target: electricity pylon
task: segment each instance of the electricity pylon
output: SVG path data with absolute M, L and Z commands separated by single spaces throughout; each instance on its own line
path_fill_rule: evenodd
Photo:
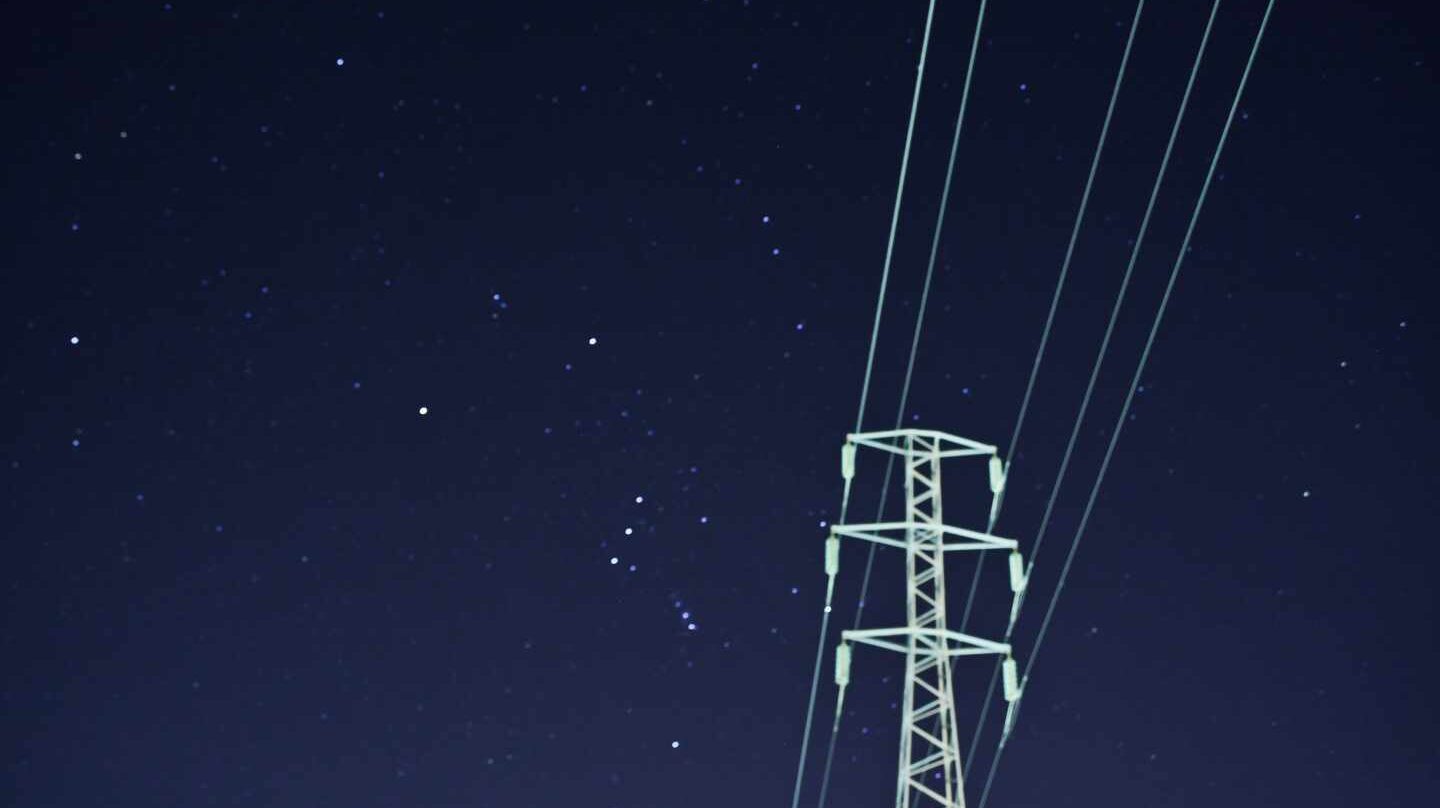
M 926 806 L 964 808 L 965 802 L 950 658 L 975 655 L 1003 655 L 1004 694 L 1009 707 L 1005 723 L 1008 731 L 1019 692 L 1016 669 L 1010 645 L 947 629 L 944 558 L 947 552 L 1008 550 L 1012 599 L 1012 621 L 1026 582 L 1017 541 L 944 523 L 942 509 L 941 460 L 988 456 L 992 498 L 988 523 L 993 526 L 1007 472 L 994 447 L 933 430 L 905 429 L 848 435 L 842 451 L 842 475 L 848 489 L 854 476 L 856 448 L 862 446 L 898 455 L 904 465 L 905 513 L 904 521 L 833 525 L 826 541 L 826 571 L 832 593 L 838 566 L 840 537 L 859 539 L 904 550 L 907 580 L 907 625 L 899 628 L 843 630 L 836 656 L 837 724 L 849 679 L 852 642 L 903 652 L 906 662 L 895 808 Z M 939 731 L 921 725 L 930 721 Z

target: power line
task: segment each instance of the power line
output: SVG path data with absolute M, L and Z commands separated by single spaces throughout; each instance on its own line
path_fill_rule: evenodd
M 1022 693 L 1046 634 L 1103 481 L 1143 373 L 1193 235 L 1194 229 L 1206 198 L 1237 109 L 1274 6 L 1274 0 L 1268 0 L 1267 4 L 1205 177 L 1187 226 L 1185 235 L 1176 257 L 1163 295 L 1127 392 L 1126 398 L 1112 433 L 1096 479 L 1092 487 L 1055 590 L 1051 598 L 1034 647 L 1027 662 L 1021 684 Z M 984 808 L 1008 736 L 1003 734 L 991 763 L 979 805 Z M 1219 4 L 1217 0 L 1209 18 L 1212 24 Z M 1206 38 L 1211 30 L 1207 23 Z M 1206 45 L 1202 39 L 1201 54 Z M 1195 64 L 1198 71 L 1199 54 Z M 1192 85 L 1195 71 L 1191 72 Z M 1187 84 L 1186 98 L 1190 94 Z
M 1107 108 L 1059 275 L 1010 444 L 1006 460 L 1007 477 L 1013 456 L 1017 450 L 1022 429 L 1077 242 L 1101 159 L 1144 7 L 1144 0 L 1138 0 Z M 998 660 L 993 668 L 984 703 L 974 731 L 967 759 L 973 760 L 991 703 L 989 696 L 994 690 L 1002 669 Z M 964 633 L 978 585 L 981 567 L 986 556 L 981 553 L 976 567 L 959 630 Z M 1032 571 L 1039 548 L 1039 541 L 1029 554 L 1029 564 Z M 1009 641 L 1013 633 L 1014 625 L 1013 619 L 1007 628 L 1005 642 Z M 998 496 L 1003 506 L 1004 492 L 1003 488 Z M 1025 593 L 1020 594 L 1022 606 Z M 997 517 L 999 512 L 998 506 L 994 512 Z M 1013 617 L 1018 618 L 1018 610 Z
M 1047 345 L 1086 211 L 1122 83 L 1131 53 L 1135 35 L 1145 0 L 1139 0 L 1130 28 L 1119 69 L 1111 94 L 1099 139 L 1095 150 L 1047 316 L 1005 459 L 1005 470 L 1008 478 L 1010 466 L 1018 449 L 1020 436 Z M 978 560 L 962 617 L 959 630 L 965 632 L 986 556 L 983 552 Z M 1003 507 L 1004 492 L 1003 488 L 998 497 Z M 998 518 L 999 506 L 994 512 Z
M 1218 10 L 1220 0 L 1215 0 L 1187 82 L 1147 204 L 1137 236 L 1098 352 L 1054 482 L 1051 489 L 1027 566 L 1027 580 L 1033 571 L 1035 560 L 1043 544 L 1059 493 L 1062 488 L 1084 419 L 1127 292 L 1140 249 L 1144 241 L 1157 197 L 1168 166 L 1193 86 Z M 992 770 L 1008 737 L 1003 731 L 997 743 L 996 757 L 992 759 Z M 990 777 L 987 777 L 987 785 L 982 794 L 982 803 L 988 793 Z M 1016 622 L 1012 622 L 1006 638 L 1013 634 Z M 993 683 L 987 693 L 987 708 L 989 693 L 993 692 Z M 977 739 L 981 728 L 977 726 Z
M 905 183 L 934 14 L 935 0 L 929 0 L 925 26 L 896 192 L 866 366 L 854 432 L 860 432 L 866 406 L 893 255 L 895 240 Z M 821 669 L 824 653 L 833 592 L 827 589 L 826 602 L 823 613 L 801 747 L 792 798 L 792 808 L 799 808 L 799 803 Z M 850 483 L 847 479 L 842 497 L 840 521 L 844 523 L 850 499 Z
M 974 72 L 974 67 L 988 0 L 981 0 L 979 7 L 966 70 L 960 105 L 957 115 L 943 188 L 936 221 L 903 384 L 895 421 L 896 430 L 902 426 L 934 273 L 942 231 L 955 171 L 955 165 Z M 818 808 L 825 806 L 838 736 L 840 713 L 837 705 L 827 749 L 821 784 Z M 858 629 L 863 615 L 873 563 L 878 545 L 872 543 L 867 552 L 867 560 L 852 628 Z M 875 521 L 881 521 L 887 499 L 896 455 L 889 453 L 882 483 L 880 500 Z

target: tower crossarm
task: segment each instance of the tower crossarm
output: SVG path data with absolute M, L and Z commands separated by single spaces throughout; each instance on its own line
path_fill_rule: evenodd
M 1007 643 L 993 641 L 948 629 L 928 628 L 901 628 L 890 628 L 850 630 L 842 631 L 842 640 L 869 645 L 906 654 L 910 649 L 903 639 L 913 636 L 918 640 L 927 640 L 932 643 L 943 642 L 945 646 L 943 652 L 946 657 L 992 654 L 1009 656 L 1012 647 Z M 893 638 L 901 639 L 897 643 Z
M 987 533 L 949 525 L 915 521 L 888 522 L 834 525 L 831 529 L 832 534 L 869 541 L 888 546 L 904 549 L 908 546 L 906 536 L 914 531 L 921 530 L 944 536 L 970 540 L 943 543 L 939 548 L 944 551 L 991 550 L 999 549 L 1014 550 L 1018 547 L 1018 541 Z
M 933 442 L 934 452 L 941 459 L 957 457 L 997 454 L 997 447 L 940 431 L 923 429 L 902 429 L 872 432 L 847 434 L 847 441 L 888 452 L 903 455 L 913 453 L 907 446 L 907 438 Z

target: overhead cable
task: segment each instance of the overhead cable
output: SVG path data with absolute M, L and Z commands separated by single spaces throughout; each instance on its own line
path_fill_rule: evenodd
M 893 256 L 895 240 L 904 191 L 935 8 L 935 0 L 929 0 L 926 20 L 898 180 L 870 343 L 854 431 L 861 431 L 869 391 L 882 316 Z M 827 590 L 826 601 L 822 616 L 821 626 L 792 798 L 792 808 L 799 808 L 799 803 L 819 681 L 825 648 L 833 591 Z M 850 481 L 845 482 L 839 521 L 844 522 L 848 509 L 850 497 Z
M 1021 684 L 1022 694 L 1049 626 L 1100 489 L 1128 415 L 1181 268 L 1188 251 L 1195 227 L 1212 183 L 1214 175 L 1274 6 L 1275 0 L 1268 0 L 1265 10 L 1209 165 L 1163 294 L 1127 392 L 1126 398 L 1111 434 L 1100 468 L 1075 533 L 1056 588 L 1052 595 L 1035 645 L 1027 662 Z M 988 772 L 978 808 L 984 808 L 1008 735 L 1002 735 Z M 1212 24 L 1219 4 L 1217 0 L 1210 19 Z M 1211 28 L 1207 23 L 1206 38 Z M 1191 85 L 1195 77 L 1192 69 Z M 1197 54 L 1196 69 L 1200 62 Z M 1202 39 L 1201 52 L 1205 49 Z
M 895 430 L 902 428 L 935 268 L 940 241 L 955 171 L 955 166 L 974 73 L 974 67 L 988 0 L 980 0 L 952 142 L 925 275 L 901 393 L 895 419 Z M 818 808 L 825 808 L 841 717 L 838 703 L 829 738 L 822 777 Z M 862 619 L 876 552 L 879 546 L 872 543 L 869 548 L 852 628 L 858 629 Z M 896 456 L 888 453 L 875 522 L 882 521 Z

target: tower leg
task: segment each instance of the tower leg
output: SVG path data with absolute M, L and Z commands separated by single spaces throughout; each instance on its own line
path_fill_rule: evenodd
M 907 625 L 911 630 L 907 646 L 899 773 L 897 780 L 896 808 L 919 808 L 923 806 L 965 808 L 951 674 L 945 643 L 939 638 L 946 629 L 945 582 L 941 503 L 940 441 L 907 434 L 905 491 L 908 528 L 906 533 Z M 937 717 L 941 720 L 938 735 L 922 725 Z

